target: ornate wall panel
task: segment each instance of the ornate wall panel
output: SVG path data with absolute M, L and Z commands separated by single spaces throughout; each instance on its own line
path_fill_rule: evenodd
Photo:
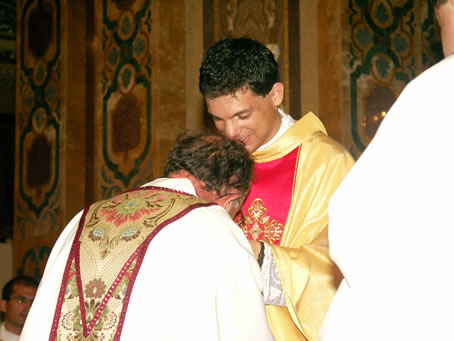
M 37 279 L 40 279 L 43 273 L 45 265 L 47 261 L 54 243 L 60 232 L 54 232 L 52 233 L 28 238 L 14 246 L 14 254 L 22 256 L 18 259 L 15 269 L 16 274 L 21 275 L 25 274 L 33 277 Z
M 0 64 L 15 64 L 16 56 L 15 42 L 16 38 L 16 0 L 0 0 Z
M 14 0 L 0 0 L 0 145 L 2 146 L 0 150 L 0 158 L 3 162 L 0 165 L 0 177 L 2 180 L 0 183 L 0 215 L 2 219 L 0 222 L 0 243 L 12 238 L 13 234 L 13 209 L 14 205 L 13 201 L 14 185 L 14 167 L 12 167 L 15 158 L 14 154 L 15 98 L 16 58 L 16 5 Z
M 344 86 L 347 110 L 346 128 L 349 132 L 350 137 L 346 144 L 354 156 L 358 157 L 373 137 L 380 123 L 406 84 L 427 68 L 440 59 L 440 46 L 436 39 L 433 12 L 428 1 L 408 0 L 391 1 L 387 0 L 349 0 L 345 5 L 344 25 L 345 31 L 343 44 L 344 56 L 343 62 L 346 80 Z
M 239 37 L 246 36 L 264 43 L 273 52 L 280 67 L 281 81 L 285 84 L 286 92 L 284 100 L 284 106 L 286 111 L 296 117 L 300 115 L 300 82 L 299 33 L 299 1 L 276 0 L 204 0 L 204 44 L 205 50 L 218 40 L 227 37 Z
M 42 273 L 48 253 L 62 229 L 77 212 L 94 201 L 111 196 L 126 189 L 136 187 L 161 174 L 168 151 L 176 135 L 185 129 L 185 40 L 185 3 L 154 0 L 109 0 L 61 2 L 57 0 L 23 0 L 18 2 L 18 51 L 16 160 L 14 250 L 16 262 L 15 270 L 20 273 L 38 274 Z M 158 30 L 152 30 L 152 22 L 157 25 Z
M 85 19 L 86 10 L 84 2 L 61 2 L 57 0 L 24 0 L 18 2 L 17 64 L 16 125 L 16 147 L 14 237 L 14 268 L 16 272 L 38 276 L 43 270 L 49 253 L 59 234 L 72 216 L 84 207 L 85 179 L 85 51 Z
M 15 110 L 14 108 L 15 102 L 15 84 L 16 44 L 16 7 L 15 0 L 0 0 L 0 95 L 0 113 L 8 113 L 13 114 Z
M 306 78 L 302 79 L 302 84 L 318 101 L 318 103 L 312 103 L 313 107 L 308 107 L 308 110 L 312 111 L 318 115 L 322 121 L 329 135 L 336 140 L 342 142 L 345 136 L 343 120 L 344 118 L 341 108 L 343 107 L 342 84 L 343 79 L 342 66 L 342 19 L 341 2 L 328 0 L 319 0 L 317 7 L 317 34 L 315 35 L 318 39 L 318 56 L 316 64 L 311 66 L 318 69 L 317 82 L 310 78 Z M 314 86 L 318 83 L 318 94 L 311 88 L 307 89 L 307 85 L 303 85 L 308 82 Z M 305 69 L 310 67 L 307 58 L 303 64 Z M 314 39 L 314 35 L 310 35 L 311 39 Z M 306 70 L 303 71 L 307 74 Z
M 152 36 L 154 40 L 153 43 L 156 48 L 155 59 L 153 65 L 154 78 L 153 91 L 153 112 L 157 114 L 153 118 L 157 123 L 154 127 L 153 136 L 159 145 L 154 149 L 156 157 L 155 158 L 156 176 L 160 176 L 167 161 L 168 153 L 175 140 L 176 136 L 186 129 L 187 106 L 186 97 L 186 71 L 185 64 L 187 59 L 186 48 L 186 33 L 193 34 L 192 20 L 201 20 L 193 15 L 190 22 L 186 23 L 185 12 L 186 2 L 178 0 L 159 0 L 154 7 L 155 12 Z
M 61 168 L 62 118 L 64 114 L 62 106 L 63 96 L 60 90 L 62 86 L 61 31 L 60 21 L 61 9 L 60 2 L 51 0 L 37 1 L 18 1 L 18 35 L 19 39 L 18 50 L 18 64 L 16 120 L 16 174 L 15 229 L 14 240 L 22 249 L 15 248 L 18 272 L 23 272 L 24 254 L 33 249 L 44 259 L 49 250 L 47 245 L 40 247 L 30 240 L 54 231 L 62 224 L 61 207 Z M 37 268 L 30 270 L 33 274 L 44 264 L 34 263 Z
M 150 0 L 98 0 L 95 6 L 95 40 L 94 45 L 95 81 L 95 107 L 94 152 L 95 200 L 110 197 L 126 189 L 139 186 L 153 176 L 152 133 L 152 85 L 151 22 L 152 11 Z

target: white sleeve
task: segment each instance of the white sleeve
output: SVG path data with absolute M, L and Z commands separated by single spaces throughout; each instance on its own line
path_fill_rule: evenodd
M 62 280 L 63 275 L 67 260 L 75 235 L 77 231 L 82 211 L 75 216 L 65 228 L 57 240 L 47 261 L 44 273 L 39 285 L 38 290 L 21 334 L 21 341 L 47 340 L 49 336 Z
M 218 324 L 218 331 L 221 340 L 273 340 L 267 323 L 264 303 L 262 294 L 263 286 L 260 269 L 248 241 L 239 227 L 235 224 L 227 224 L 228 228 L 224 233 L 219 233 L 211 251 L 218 260 L 218 266 L 213 262 L 212 267 L 217 267 L 217 295 L 216 300 Z M 225 220 L 227 223 L 227 218 L 218 221 Z M 215 228 L 220 226 L 209 226 Z
M 174 341 L 181 340 L 189 341 L 194 340 L 227 341 L 274 340 L 268 326 L 262 294 L 262 283 L 260 271 L 249 244 L 242 232 L 221 207 L 213 206 L 195 209 L 182 218 L 163 229 L 153 240 L 150 245 L 135 283 L 124 325 L 121 339 L 130 340 L 142 339 Z M 145 325 L 149 338 L 144 338 L 143 329 Z

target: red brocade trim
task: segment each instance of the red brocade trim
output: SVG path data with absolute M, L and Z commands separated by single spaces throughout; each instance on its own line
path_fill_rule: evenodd
M 283 235 L 285 223 L 287 218 L 291 202 L 296 171 L 296 166 L 299 149 L 299 146 L 286 155 L 276 160 L 262 163 L 257 163 L 255 169 L 255 178 L 251 185 L 251 189 L 243 204 L 242 215 L 234 219 L 241 227 L 247 238 L 253 240 L 262 240 L 268 243 L 279 245 Z

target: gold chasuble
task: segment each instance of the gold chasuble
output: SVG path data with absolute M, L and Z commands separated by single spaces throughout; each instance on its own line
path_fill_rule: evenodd
M 328 240 L 328 201 L 342 180 L 355 162 L 345 148 L 327 136 L 324 126 L 314 114 L 308 113 L 291 127 L 274 143 L 263 151 L 258 151 L 253 154 L 256 161 L 256 176 L 248 196 L 243 206 L 243 221 L 239 224 L 249 239 L 262 240 L 271 246 L 286 298 L 287 307 L 267 305 L 268 320 L 276 340 L 316 340 L 324 318 L 342 278 L 341 273 L 329 257 Z
M 164 227 L 180 218 L 195 208 L 213 205 L 188 194 L 163 188 L 150 186 L 128 191 L 113 198 L 96 203 L 84 210 L 66 265 L 54 317 L 49 340 L 120 340 L 121 333 L 134 283 L 149 245 L 152 240 Z

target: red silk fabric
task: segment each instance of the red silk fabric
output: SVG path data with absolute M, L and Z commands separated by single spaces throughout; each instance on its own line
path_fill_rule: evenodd
M 297 147 L 282 158 L 268 162 L 262 163 L 257 163 L 255 167 L 255 178 L 252 183 L 250 191 L 244 202 L 242 212 L 243 216 L 235 219 L 240 225 L 248 239 L 255 240 L 263 240 L 272 244 L 279 245 L 282 237 L 290 206 L 292 197 L 295 169 L 299 148 Z

